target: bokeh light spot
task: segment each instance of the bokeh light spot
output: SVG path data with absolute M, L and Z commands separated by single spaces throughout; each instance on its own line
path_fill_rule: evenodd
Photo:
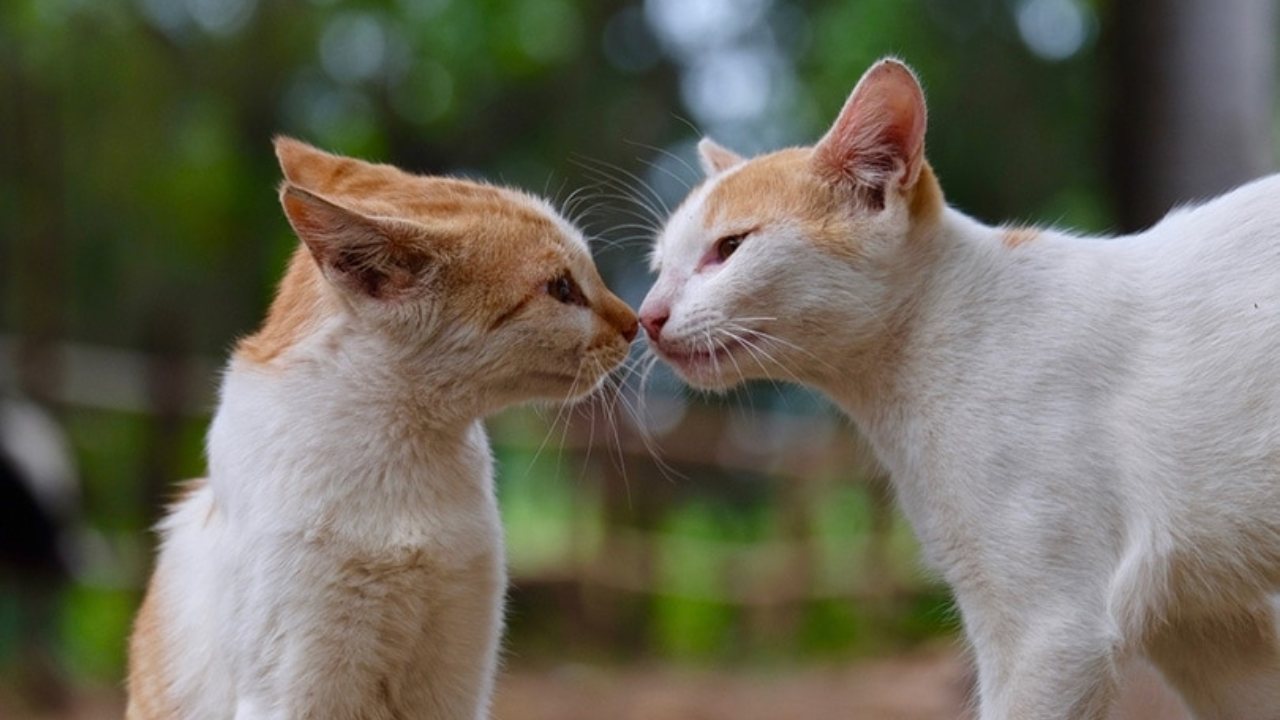
M 1033 53 L 1046 60 L 1059 61 L 1069 58 L 1080 51 L 1088 37 L 1091 18 L 1078 0 L 1023 0 L 1017 8 L 1016 21 L 1022 40 Z
M 322 68 L 335 80 L 348 84 L 368 80 L 380 73 L 387 56 L 387 39 L 383 27 L 377 18 L 370 14 L 361 12 L 340 13 L 330 20 L 319 40 L 319 51 Z

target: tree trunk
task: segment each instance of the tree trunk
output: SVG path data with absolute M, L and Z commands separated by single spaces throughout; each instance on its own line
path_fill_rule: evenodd
M 1272 126 L 1275 17 L 1273 0 L 1123 0 L 1112 3 L 1111 60 L 1114 64 L 1114 123 L 1113 182 L 1118 215 L 1124 230 L 1131 231 L 1151 225 L 1177 204 L 1212 197 L 1270 171 L 1273 166 Z

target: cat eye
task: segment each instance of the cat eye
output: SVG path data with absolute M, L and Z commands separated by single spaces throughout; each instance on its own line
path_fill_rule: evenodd
M 587 302 L 585 296 L 573 278 L 566 272 L 547 282 L 546 291 L 550 296 L 561 303 L 577 305 L 587 307 Z
M 738 249 L 749 233 L 749 231 L 721 237 L 717 242 L 715 248 L 715 253 L 719 262 L 724 262 Z

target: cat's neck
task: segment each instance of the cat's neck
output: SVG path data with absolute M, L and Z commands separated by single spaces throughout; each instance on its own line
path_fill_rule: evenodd
M 883 331 L 873 344 L 860 337 L 845 344 L 838 362 L 832 364 L 843 372 L 822 379 L 818 385 L 853 419 L 874 444 L 882 460 L 893 469 L 907 463 L 907 455 L 917 451 L 921 439 L 916 436 L 939 389 L 964 380 L 953 376 L 965 363 L 973 344 L 990 335 L 991 329 L 1019 313 L 1019 287 L 1033 285 L 1012 255 L 1009 244 L 1024 241 L 1027 233 L 1052 237 L 1051 232 L 989 227 L 951 208 L 945 208 L 935 223 L 910 240 L 923 248 L 895 282 L 901 291 L 893 309 L 884 315 Z
M 353 527 L 360 532 L 431 510 L 487 502 L 491 494 L 488 449 L 479 415 L 461 412 L 457 388 L 434 386 L 432 378 L 418 378 L 419 386 L 399 372 L 393 357 L 374 361 L 365 348 L 341 348 L 303 361 L 268 367 L 233 359 L 224 381 L 220 405 L 209 435 L 210 484 L 222 506 L 243 518 L 260 518 L 265 509 L 274 514 L 272 521 L 287 526 Z

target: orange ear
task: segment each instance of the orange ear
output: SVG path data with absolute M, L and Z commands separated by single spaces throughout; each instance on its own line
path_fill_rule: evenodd
M 866 72 L 853 91 L 833 125 L 814 149 L 814 161 L 823 175 L 851 183 L 861 189 L 881 207 L 890 182 L 897 181 L 905 189 L 915 184 L 922 164 L 926 121 L 926 108 L 923 93 L 913 72 L 905 64 L 887 58 L 877 63 Z
M 697 145 L 700 163 L 705 174 L 709 177 L 719 174 L 743 162 L 744 158 L 732 151 L 720 145 L 708 137 L 704 137 Z
M 286 182 L 282 186 L 280 195 L 285 214 L 298 236 L 306 245 L 326 276 L 341 288 L 373 298 L 388 298 L 398 296 L 418 285 L 432 263 L 428 253 L 414 238 L 424 231 L 410 222 L 366 216 L 338 205 L 313 193 Z
M 285 136 L 276 136 L 273 141 L 276 154 L 283 174 L 290 183 L 321 192 L 334 190 L 331 186 L 335 180 L 351 172 L 353 168 L 369 165 L 359 160 L 335 155 L 321 150 L 301 141 Z

